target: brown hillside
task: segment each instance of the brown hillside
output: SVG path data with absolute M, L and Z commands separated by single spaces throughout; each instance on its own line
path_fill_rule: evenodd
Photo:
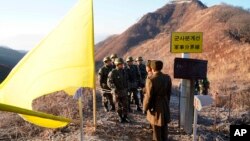
M 112 53 L 116 53 L 124 57 L 131 55 L 135 57 L 142 56 L 146 59 L 162 59 L 165 63 L 165 71 L 171 74 L 173 73 L 173 61 L 175 57 L 180 57 L 182 54 L 170 54 L 170 36 L 172 31 L 191 32 L 203 32 L 204 39 L 203 48 L 203 53 L 199 54 L 191 54 L 192 59 L 193 58 L 205 59 L 209 61 L 208 68 L 208 76 L 211 82 L 211 90 L 220 92 L 225 91 L 225 89 L 237 92 L 249 93 L 250 89 L 250 66 L 248 62 L 250 58 L 249 52 L 250 52 L 249 36 L 250 30 L 250 16 L 249 12 L 242 9 L 226 5 L 221 5 L 210 7 L 208 8 L 199 1 L 194 0 L 190 3 L 168 4 L 153 13 L 149 13 L 143 16 L 140 21 L 132 26 L 121 34 L 108 39 L 97 45 L 96 54 L 96 61 L 100 61 L 103 57 Z M 175 79 L 175 83 L 179 82 Z
M 197 11 L 198 11 L 203 9 L 207 7 L 197 1 L 190 4 L 182 3 L 184 4 L 168 4 L 154 12 L 155 13 L 149 13 L 145 15 L 140 19 L 138 23 L 135 24 L 128 29 L 126 31 L 119 35 L 113 36 L 102 42 L 96 45 L 96 60 L 98 61 L 102 60 L 103 57 L 111 53 L 110 50 L 115 53 L 119 55 L 123 55 L 136 45 L 138 45 L 147 40 L 155 38 L 157 35 L 164 32 L 171 33 L 171 31 L 175 31 L 178 27 L 185 19 L 189 15 L 191 15 Z

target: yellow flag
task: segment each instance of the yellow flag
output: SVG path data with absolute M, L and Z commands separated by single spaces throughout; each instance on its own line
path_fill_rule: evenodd
M 37 98 L 50 93 L 61 90 L 64 90 L 72 95 L 79 87 L 85 87 L 94 88 L 94 48 L 93 25 L 93 4 L 92 0 L 79 0 L 78 4 L 74 7 L 58 26 L 53 31 L 22 59 L 12 71 L 6 79 L 0 86 L 0 103 L 23 108 L 28 110 L 32 110 L 32 101 Z M 30 114 L 21 115 L 26 120 L 37 125 L 50 128 L 63 127 L 69 123 L 64 120 L 56 119 L 54 120 L 40 116 L 30 116 Z

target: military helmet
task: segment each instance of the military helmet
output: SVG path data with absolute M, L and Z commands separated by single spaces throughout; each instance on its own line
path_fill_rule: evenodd
M 138 57 L 137 56 L 136 61 L 143 61 L 143 58 L 142 57 Z
M 118 54 L 111 54 L 110 58 L 113 59 L 114 58 L 118 58 L 117 55 Z
M 116 65 L 125 63 L 124 62 L 122 58 L 116 58 L 114 62 L 115 64 Z
M 111 61 L 110 57 L 106 56 L 108 57 L 104 57 L 103 62 L 110 61 Z
M 126 62 L 130 62 L 134 61 L 133 58 L 134 57 L 129 56 L 128 58 L 127 56 Z

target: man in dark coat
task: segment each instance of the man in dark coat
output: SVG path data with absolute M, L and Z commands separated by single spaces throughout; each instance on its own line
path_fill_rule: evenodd
M 146 84 L 146 92 L 143 104 L 143 110 L 148 112 L 147 113 L 147 119 L 150 123 L 152 125 L 153 131 L 153 140 L 158 141 L 167 141 L 168 139 L 168 124 L 170 121 L 170 112 L 169 105 L 171 90 L 172 84 L 170 76 L 161 72 L 162 67 L 163 69 L 163 65 L 162 61 L 151 61 L 151 66 L 153 74 L 152 76 L 147 79 Z
M 108 78 L 108 85 L 112 90 L 113 97 L 115 102 L 116 109 L 119 117 L 119 122 L 123 123 L 126 122 L 130 122 L 130 120 L 128 118 L 128 81 L 128 77 L 127 73 L 124 68 L 124 62 L 122 58 L 116 58 L 115 61 L 116 69 L 114 69 L 109 73 Z
M 111 92 L 108 92 L 112 90 L 108 87 L 107 82 L 108 75 L 111 71 L 112 69 L 112 65 L 111 67 L 112 63 L 110 57 L 105 57 L 103 60 L 104 64 L 102 68 L 99 69 L 98 76 L 100 86 L 102 89 L 102 100 L 104 107 L 104 109 L 107 113 L 110 109 L 108 107 L 108 103 L 110 103 L 111 109 L 111 111 L 115 111 L 115 106 L 113 102 L 113 98 Z

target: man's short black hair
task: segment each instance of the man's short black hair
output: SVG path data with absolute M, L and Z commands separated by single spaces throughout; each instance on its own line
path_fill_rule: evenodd
M 163 62 L 159 60 L 154 60 L 156 61 L 152 60 L 150 64 L 151 64 L 151 68 L 157 71 L 161 71 L 163 67 Z

